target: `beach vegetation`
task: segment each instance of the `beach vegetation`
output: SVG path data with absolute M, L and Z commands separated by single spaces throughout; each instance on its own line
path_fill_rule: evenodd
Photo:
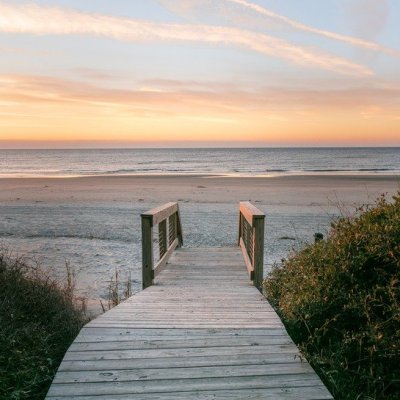
M 67 276 L 65 282 L 58 282 L 52 278 L 35 263 L 14 257 L 6 250 L 0 252 L 0 399 L 43 399 L 46 394 L 64 354 L 84 324 L 87 320 L 84 299 L 77 299 L 74 294 L 74 277 L 71 269 L 67 266 Z
M 123 281 L 120 280 L 120 272 L 116 268 L 113 276 L 112 274 L 110 281 L 108 282 L 108 286 L 107 303 L 104 303 L 100 298 L 100 305 L 102 309 L 103 313 L 118 305 L 133 295 L 132 286 L 132 281 L 130 271 L 127 278 Z
M 358 208 L 353 215 L 342 216 L 333 223 L 328 237 L 306 246 L 275 266 L 264 282 L 264 293 L 280 315 L 289 333 L 336 399 L 354 400 L 359 399 L 400 399 L 400 191 L 391 199 L 383 195 L 372 205 Z

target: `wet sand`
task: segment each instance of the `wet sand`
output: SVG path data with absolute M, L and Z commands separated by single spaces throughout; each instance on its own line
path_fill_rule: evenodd
M 38 178 L 0 179 L 0 203 L 32 203 L 37 202 L 52 203 L 56 202 L 69 203 L 108 203 L 112 202 L 125 203 L 159 203 L 172 201 L 208 203 L 235 203 L 241 200 L 247 200 L 266 205 L 297 205 L 358 204 L 371 202 L 382 193 L 392 194 L 400 189 L 400 176 L 348 176 L 344 175 L 312 176 L 249 177 L 193 176 L 189 175 L 177 176 L 106 176 L 67 178 Z

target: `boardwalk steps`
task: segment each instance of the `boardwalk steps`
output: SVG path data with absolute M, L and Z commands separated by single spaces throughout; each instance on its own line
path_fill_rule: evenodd
M 265 298 L 249 280 L 241 249 L 237 247 L 224 248 L 185 248 L 177 249 L 149 287 L 87 324 L 82 330 L 67 352 L 48 393 L 47 399 L 103 400 L 144 399 L 160 400 L 175 399 L 333 399 L 330 394 L 307 362 L 301 358 L 297 348 L 292 342 L 279 318 Z

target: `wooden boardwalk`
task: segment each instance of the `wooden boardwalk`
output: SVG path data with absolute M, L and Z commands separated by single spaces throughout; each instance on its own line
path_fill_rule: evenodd
M 308 363 L 301 358 L 297 349 L 287 334 L 282 322 L 264 297 L 249 280 L 244 259 L 240 247 L 224 248 L 192 248 L 176 250 L 149 287 L 92 321 L 84 327 L 66 354 L 48 393 L 47 399 L 103 400 L 141 399 L 145 400 L 224 399 L 333 399 Z

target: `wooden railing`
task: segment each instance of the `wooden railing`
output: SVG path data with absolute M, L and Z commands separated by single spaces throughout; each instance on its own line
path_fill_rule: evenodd
M 168 203 L 141 214 L 142 230 L 142 284 L 143 290 L 153 284 L 153 280 L 161 271 L 164 268 L 175 248 L 183 244 L 181 224 L 178 203 Z M 155 266 L 154 263 L 153 240 L 153 228 L 158 227 L 158 236 L 159 258 Z
M 251 280 L 256 287 L 260 289 L 262 285 L 263 275 L 264 243 L 264 230 L 265 214 L 262 212 L 249 202 L 240 202 L 239 221 L 239 228 L 238 243 L 242 251 L 246 266 Z

